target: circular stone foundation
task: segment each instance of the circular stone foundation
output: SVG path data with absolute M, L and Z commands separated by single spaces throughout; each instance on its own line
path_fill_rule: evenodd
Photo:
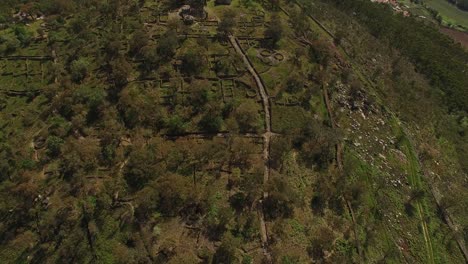
M 270 50 L 265 49 L 261 51 L 260 54 L 262 57 L 268 57 L 272 55 L 274 53 Z
M 275 55 L 273 56 L 275 60 L 280 61 L 280 62 L 284 60 L 284 55 L 283 55 L 280 53 L 275 53 L 277 54 L 273 54 Z

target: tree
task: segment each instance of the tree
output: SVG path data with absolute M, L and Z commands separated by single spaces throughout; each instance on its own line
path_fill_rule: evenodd
M 151 47 L 147 46 L 148 47 L 144 47 L 141 51 L 141 55 L 143 60 L 141 67 L 142 66 L 144 73 L 151 73 L 151 72 L 159 67 L 160 59 L 159 55 L 157 50 Z
M 310 61 L 316 63 L 320 64 L 324 66 L 327 66 L 332 57 L 330 49 L 327 43 L 323 41 L 317 41 L 314 45 L 309 47 L 309 57 Z
M 159 40 L 158 45 L 157 51 L 159 56 L 166 61 L 167 61 L 173 57 L 175 53 L 175 51 L 178 46 L 178 41 L 177 34 L 174 30 L 169 30 L 163 34 Z
M 12 53 L 14 52 L 20 47 L 21 43 L 16 36 L 7 35 L 5 36 L 0 36 L 0 52 L 6 54 Z
M 334 148 L 336 141 L 336 137 L 334 131 L 328 128 L 323 125 L 312 121 L 313 122 L 306 122 L 303 128 L 301 129 L 300 136 L 296 137 L 295 141 L 295 145 L 300 147 L 300 153 L 301 157 L 305 164 L 310 166 L 317 165 L 319 169 L 325 169 L 334 156 Z
M 255 144 L 250 141 L 246 138 L 238 137 L 231 137 L 228 143 L 229 154 L 228 158 L 229 166 L 236 166 L 242 170 L 246 170 L 250 169 L 254 160 L 249 157 L 256 148 Z
M 107 40 L 104 44 L 104 50 L 106 57 L 108 60 L 111 59 L 118 57 L 120 49 L 122 48 L 122 45 L 120 41 L 115 37 L 111 37 L 111 38 Z
M 296 192 L 289 184 L 285 179 L 278 175 L 274 175 L 270 180 L 267 187 L 268 192 L 268 196 L 263 202 L 263 207 L 265 211 L 265 217 L 270 220 L 278 218 L 288 218 L 293 216 L 295 206 L 298 205 L 299 201 L 298 196 Z
M 263 175 L 261 171 L 256 172 L 252 173 L 241 173 L 240 168 L 234 168 L 232 178 L 233 183 L 233 187 L 236 187 L 240 190 L 230 198 L 231 205 L 238 211 L 241 211 L 245 209 L 251 208 L 254 202 L 258 200 L 262 196 Z M 238 175 L 234 175 L 236 171 Z
M 204 54 L 206 52 L 199 50 L 201 49 L 191 49 L 182 55 L 182 66 L 181 68 L 182 72 L 190 76 L 200 75 L 204 70 L 207 63 L 206 58 Z
M 467 11 L 468 11 L 468 0 L 457 0 L 455 1 L 457 6 L 461 9 Z
M 325 256 L 325 251 L 330 251 L 333 245 L 333 242 L 335 238 L 335 236 L 332 230 L 327 226 L 320 226 L 317 231 L 316 229 L 316 234 L 314 234 L 309 247 L 307 250 L 311 258 L 315 260 L 322 260 Z
M 248 101 L 244 102 L 238 106 L 234 113 L 234 117 L 238 123 L 240 131 L 245 133 L 246 132 L 257 132 L 260 128 L 260 118 L 259 118 L 257 105 L 252 101 Z
M 127 86 L 121 91 L 118 106 L 120 113 L 125 124 L 129 128 L 134 128 L 138 126 L 142 126 L 153 129 L 157 131 L 163 127 L 166 116 L 165 110 L 161 108 L 159 104 L 155 103 L 160 101 L 159 92 L 156 90 L 144 90 L 134 86 Z
M 220 247 L 217 250 L 214 257 L 213 262 L 216 263 L 224 264 L 237 263 L 237 255 L 236 253 L 241 244 L 241 242 L 239 238 L 237 238 L 229 232 L 227 232 L 223 237 Z
M 0 146 L 0 183 L 1 183 L 5 180 L 12 177 L 13 173 L 16 169 L 16 158 L 11 147 L 6 143 L 1 143 Z M 1 132 L 0 135 L 1 137 Z M 5 142 L 7 141 L 2 141 Z
M 211 109 L 207 111 L 206 111 L 199 123 L 199 127 L 203 130 L 209 132 L 218 132 L 221 130 L 223 122 L 222 115 L 221 117 L 220 113 L 221 112 L 216 109 Z
M 14 27 L 14 32 L 17 39 L 18 39 L 22 46 L 27 46 L 30 42 L 32 38 L 32 33 L 27 30 L 22 26 L 18 26 Z
M 49 125 L 48 131 L 49 135 L 56 136 L 61 138 L 65 138 L 68 134 L 70 131 L 70 125 L 68 121 L 64 118 L 60 116 L 53 116 L 49 119 L 50 127 Z
M 292 146 L 290 140 L 290 139 L 283 137 L 273 137 L 270 146 L 270 164 L 272 168 L 277 169 L 277 170 L 281 168 L 285 155 L 290 151 Z
M 208 40 L 210 39 L 206 36 L 202 35 L 196 39 L 196 42 L 198 46 L 206 50 L 210 47 L 211 40 Z
M 192 194 L 192 183 L 190 180 L 190 178 L 175 174 L 163 175 L 160 180 L 157 182 L 156 187 L 159 193 L 159 199 L 158 210 L 162 213 L 166 215 L 173 216 L 177 215 L 189 202 L 193 202 L 194 198 Z
M 289 93 L 294 94 L 300 92 L 304 89 L 305 85 L 305 80 L 304 76 L 301 75 L 303 74 L 296 73 L 289 76 L 286 83 L 286 91 Z
M 88 60 L 84 58 L 79 58 L 81 59 L 76 60 L 71 63 L 70 69 L 72 80 L 77 83 L 81 83 L 87 76 L 89 71 L 90 64 Z
M 70 12 L 74 10 L 76 4 L 72 1 L 64 0 L 51 0 L 49 1 L 42 1 L 38 4 L 40 5 L 40 9 L 44 11 L 47 14 L 51 14 L 66 15 Z
M 119 57 L 119 58 L 111 62 L 112 72 L 112 76 L 115 84 L 117 88 L 121 88 L 125 86 L 128 82 L 128 78 L 132 70 L 132 66 L 128 63 L 126 59 L 122 57 Z
M 341 44 L 345 38 L 347 33 L 347 31 L 346 31 L 342 28 L 340 28 L 335 34 L 334 43 L 337 45 L 341 45 Z
M 105 57 L 106 60 L 109 61 L 119 56 L 119 53 L 122 48 L 122 44 L 120 40 L 120 34 L 110 31 L 112 32 L 109 32 L 105 39 L 103 41 L 103 45 Z
M 162 172 L 157 165 L 157 158 L 154 150 L 143 147 L 139 147 L 141 148 L 136 149 L 130 153 L 128 161 L 124 169 L 123 174 L 126 181 L 131 190 L 135 190 L 134 191 L 142 189 L 149 181 L 156 179 Z
M 304 12 L 304 10 L 301 10 L 293 9 L 290 16 L 290 24 L 291 24 L 295 34 L 298 36 L 305 36 L 309 30 L 310 28 L 309 20 L 307 16 Z
M 194 80 L 190 85 L 189 90 L 190 88 L 190 93 L 189 97 L 190 105 L 194 106 L 193 107 L 193 110 L 196 112 L 203 110 L 205 106 L 209 103 L 214 100 L 214 95 L 210 88 L 211 87 L 211 83 L 209 81 L 205 80 Z
M 81 34 L 87 30 L 87 25 L 88 25 L 85 17 L 77 16 L 79 17 L 76 17 L 70 21 L 70 25 L 68 29 L 69 29 L 70 33 L 76 35 Z
M 219 22 L 217 31 L 221 36 L 225 37 L 234 33 L 234 29 L 237 24 L 236 20 L 237 14 L 233 9 L 227 8 L 224 12 L 221 21 Z
M 283 35 L 283 26 L 281 22 L 281 19 L 279 15 L 275 13 L 272 17 L 270 22 L 267 28 L 264 33 L 265 41 L 265 43 L 267 47 L 272 49 L 276 48 L 278 43 L 281 39 Z
M 53 158 L 57 157 L 60 153 L 61 151 L 61 147 L 64 142 L 60 137 L 54 136 L 49 136 L 47 140 L 47 152 L 49 156 Z
M 86 174 L 91 172 L 97 168 L 98 162 L 98 157 L 100 153 L 101 148 L 100 148 L 98 140 L 90 138 L 78 139 L 68 138 L 64 144 L 62 148 L 62 153 L 60 167 L 61 172 L 65 179 L 79 183 L 82 180 L 77 176 L 83 176 Z
M 166 124 L 168 129 L 168 133 L 174 135 L 179 135 L 185 133 L 186 129 L 186 124 L 182 117 L 176 114 L 174 114 L 169 118 L 167 119 Z
M 205 0 L 189 0 L 188 2 L 190 6 L 198 10 L 203 10 L 203 8 L 206 4 L 207 1 Z
M 105 101 L 107 94 L 105 90 L 101 87 L 82 86 L 81 88 L 74 91 L 73 99 L 76 104 L 84 105 L 88 108 L 84 110 L 87 111 L 86 120 L 88 123 L 92 123 L 100 118 L 101 112 L 104 107 Z
M 221 237 L 228 228 L 230 223 L 234 217 L 234 212 L 231 207 L 227 206 L 228 207 L 221 207 L 215 202 L 211 202 L 213 203 L 207 205 L 212 207 L 207 210 L 209 210 L 205 219 L 204 218 L 204 223 L 207 227 L 209 233 L 211 237 L 215 239 Z
M 214 69 L 216 73 L 218 76 L 229 75 L 230 72 L 232 68 L 233 62 L 234 64 L 234 58 L 231 56 L 227 56 L 229 57 L 222 57 L 217 60 L 214 66 Z
M 326 202 L 323 195 L 320 193 L 318 192 L 313 195 L 313 196 L 310 203 L 311 208 L 314 214 L 322 216 L 326 205 Z
M 100 129 L 100 134 L 101 140 L 100 139 L 101 152 L 101 157 L 100 155 L 101 162 L 109 166 L 113 165 L 113 163 L 119 160 L 119 153 L 117 150 L 117 148 L 121 142 L 121 139 L 123 135 L 124 128 L 121 122 L 116 109 L 113 107 L 111 107 L 106 109 L 103 115 L 102 121 Z
M 131 38 L 129 41 L 129 54 L 133 56 L 137 56 L 141 55 L 141 52 L 143 48 L 147 46 L 149 41 L 149 37 L 147 33 L 143 30 L 137 30 L 137 31 L 133 33 Z

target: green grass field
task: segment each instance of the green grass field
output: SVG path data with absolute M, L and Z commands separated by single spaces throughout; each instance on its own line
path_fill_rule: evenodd
M 446 24 L 459 25 L 465 28 L 465 30 L 468 29 L 468 12 L 458 9 L 455 5 L 451 4 L 446 0 L 426 0 L 425 2 L 427 6 L 439 12 L 443 19 L 443 23 Z
M 401 0 L 397 2 L 399 2 L 403 4 L 408 7 L 409 7 L 409 11 L 412 12 L 410 13 L 416 16 L 421 16 L 430 17 L 431 15 L 428 10 L 421 5 L 413 2 L 409 0 Z

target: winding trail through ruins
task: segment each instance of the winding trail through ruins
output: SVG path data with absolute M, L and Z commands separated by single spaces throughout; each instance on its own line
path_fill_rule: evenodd
M 264 140 L 263 148 L 264 170 L 263 184 L 265 189 L 265 187 L 269 180 L 270 172 L 269 160 L 270 142 L 272 136 L 271 125 L 270 103 L 268 94 L 262 80 L 251 62 L 246 55 L 239 44 L 237 39 L 233 35 L 229 36 L 229 40 L 231 44 L 237 53 L 242 57 L 243 61 L 249 72 L 253 77 L 259 90 L 264 110 L 265 128 L 265 132 L 263 135 L 263 142 Z M 272 259 L 271 254 L 268 247 L 268 232 L 267 227 L 264 216 L 263 205 L 259 209 L 259 215 L 261 236 L 263 252 L 268 262 L 268 263 L 272 263 Z M 263 194 L 263 201 L 268 197 L 268 192 L 264 189 Z

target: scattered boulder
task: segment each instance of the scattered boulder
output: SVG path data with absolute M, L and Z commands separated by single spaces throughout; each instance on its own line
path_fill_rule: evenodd
M 183 15 L 183 20 L 184 24 L 188 25 L 192 25 L 194 23 L 195 19 L 195 17 L 191 15 Z

